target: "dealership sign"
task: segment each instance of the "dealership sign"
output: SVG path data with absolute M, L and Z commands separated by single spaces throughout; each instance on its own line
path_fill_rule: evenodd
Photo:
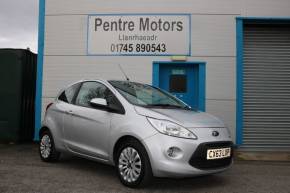
M 88 15 L 87 48 L 88 55 L 190 55 L 190 15 L 186 14 L 109 14 L 102 14 L 98 15 Z

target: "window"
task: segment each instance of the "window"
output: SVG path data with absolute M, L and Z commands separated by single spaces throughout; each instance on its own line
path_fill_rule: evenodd
M 106 92 L 110 91 L 107 88 L 107 87 L 100 83 L 96 82 L 84 82 L 81 87 L 75 102 L 77 106 L 78 105 L 87 107 L 91 107 L 90 102 L 91 99 L 96 98 L 102 98 L 106 99 Z
M 187 92 L 187 79 L 186 75 L 183 75 L 179 74 L 177 75 L 171 75 L 170 78 L 169 88 L 170 92 L 179 93 L 183 93 Z
M 80 85 L 80 83 L 76 83 L 78 84 L 75 84 L 71 86 L 61 93 L 58 99 L 59 100 L 64 101 L 62 102 L 73 103 L 73 100 L 76 93 Z
M 131 104 L 147 107 L 161 106 L 171 108 L 181 108 L 188 109 L 189 107 L 169 94 L 166 93 L 161 90 L 156 88 L 149 85 L 132 82 L 126 81 L 109 81 L 111 85 L 117 89 L 120 94 L 124 96 Z
M 107 100 L 108 106 L 106 107 L 98 107 L 99 108 L 97 109 L 107 110 L 114 113 L 125 114 L 125 111 L 122 105 L 116 97 L 106 86 L 101 83 L 90 81 L 92 82 L 86 82 L 82 83 L 82 85 L 75 99 L 75 104 L 81 106 L 88 107 L 92 107 L 90 103 L 90 101 L 94 98 L 102 98 Z M 97 107 L 93 107 L 93 108 L 97 108 Z

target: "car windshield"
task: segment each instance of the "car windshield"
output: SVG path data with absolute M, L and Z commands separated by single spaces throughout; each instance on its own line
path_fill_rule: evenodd
M 110 84 L 120 92 L 120 94 L 126 98 L 131 104 L 152 108 L 156 107 L 169 108 L 175 108 L 190 109 L 190 107 L 184 103 L 176 99 L 176 98 L 169 94 L 155 87 L 145 84 L 138 83 L 134 82 L 124 81 L 109 81 Z

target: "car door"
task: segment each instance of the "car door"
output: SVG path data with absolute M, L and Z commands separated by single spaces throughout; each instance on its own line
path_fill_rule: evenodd
M 58 126 L 61 129 L 62 137 L 63 142 L 66 147 L 68 147 L 67 144 L 69 143 L 69 139 L 66 134 L 64 130 L 65 128 L 69 128 L 72 127 L 72 117 L 70 113 L 71 112 L 73 107 L 74 107 L 74 104 L 73 104 L 77 93 L 81 85 L 81 83 L 77 83 L 72 85 L 66 89 L 60 94 L 58 98 L 57 109 L 57 115 L 56 119 L 61 121 L 57 121 L 62 124 Z
M 99 158 L 104 160 L 108 159 L 108 144 L 110 129 L 110 125 L 112 114 L 106 108 L 96 107 L 91 106 L 90 100 L 94 98 L 106 98 L 106 92 L 108 92 L 108 88 L 103 84 L 99 82 L 91 81 L 87 81 L 82 84 L 78 93 L 75 99 L 75 105 L 72 106 L 69 113 L 72 118 L 70 123 L 65 124 L 65 134 L 68 139 L 68 146 L 73 152 L 88 156 Z

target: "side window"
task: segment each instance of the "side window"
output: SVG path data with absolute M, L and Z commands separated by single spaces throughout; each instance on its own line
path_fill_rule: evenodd
M 80 83 L 76 83 L 78 84 L 75 84 L 68 88 L 64 91 L 61 94 L 58 99 L 65 102 L 70 103 L 74 102 L 73 101 L 73 99 L 80 85 Z
M 108 91 L 107 87 L 100 83 L 96 82 L 84 82 L 81 87 L 77 97 L 76 100 L 75 104 L 80 106 L 91 107 L 90 102 L 91 99 L 96 98 L 106 98 L 106 92 L 108 92 Z

